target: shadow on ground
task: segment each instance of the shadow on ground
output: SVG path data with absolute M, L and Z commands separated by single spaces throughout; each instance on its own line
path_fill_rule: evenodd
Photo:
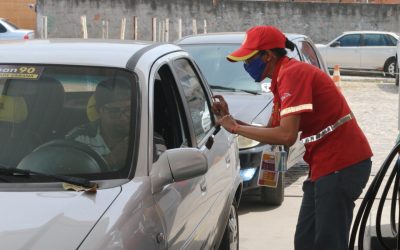
M 251 212 L 263 212 L 273 210 L 280 206 L 270 206 L 262 204 L 259 197 L 254 195 L 243 193 L 239 207 L 238 215 L 242 215 Z M 285 187 L 288 187 L 294 183 L 299 179 L 304 176 L 308 174 L 308 169 L 309 171 L 308 165 L 302 164 L 297 164 L 290 168 L 285 174 Z

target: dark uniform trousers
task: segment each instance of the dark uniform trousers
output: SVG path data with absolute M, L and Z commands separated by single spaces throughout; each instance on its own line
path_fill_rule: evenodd
M 299 214 L 294 241 L 295 250 L 344 250 L 348 249 L 349 233 L 353 216 L 353 210 L 355 206 L 355 200 L 361 195 L 362 191 L 366 184 L 370 175 L 372 162 L 368 159 L 341 170 L 320 178 L 314 182 L 307 180 L 303 183 L 303 190 L 304 194 Z

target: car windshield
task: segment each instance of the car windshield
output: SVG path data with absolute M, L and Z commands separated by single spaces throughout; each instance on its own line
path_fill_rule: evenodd
M 227 61 L 226 56 L 241 46 L 238 44 L 196 44 L 184 45 L 182 44 L 181 46 L 191 54 L 200 68 L 203 74 L 211 87 L 212 88 L 219 91 L 241 91 L 259 93 L 269 91 L 268 85 L 270 85 L 271 79 L 265 78 L 261 84 L 254 81 L 244 69 L 242 62 L 234 63 Z M 289 52 L 288 57 L 296 57 L 295 52 Z
M 130 72 L 120 69 L 80 66 L 17 65 L 0 65 L 0 132 L 2 140 L 0 144 L 0 165 L 9 168 L 15 168 L 40 173 L 83 177 L 89 179 L 101 179 L 128 178 L 130 162 L 134 158 L 135 147 L 136 114 L 138 95 L 136 77 Z M 20 181 L 31 181 L 31 178 L 18 178 L 14 177 L 8 177 L 7 182 Z M 49 181 L 44 177 L 35 174 L 35 181 Z M 0 180 L 7 178 L 0 175 Z

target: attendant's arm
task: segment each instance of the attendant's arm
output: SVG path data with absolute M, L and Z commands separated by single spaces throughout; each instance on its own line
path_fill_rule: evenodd
M 300 119 L 300 115 L 289 115 L 282 118 L 279 126 L 273 128 L 269 128 L 253 126 L 247 126 L 241 125 L 234 119 L 230 116 L 225 116 L 218 121 L 223 127 L 229 131 L 251 139 L 262 142 L 267 144 L 280 145 L 284 145 L 288 147 L 294 144 L 297 138 L 299 129 Z

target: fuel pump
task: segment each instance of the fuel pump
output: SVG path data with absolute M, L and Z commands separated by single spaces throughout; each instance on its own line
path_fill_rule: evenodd
M 392 163 L 400 151 L 400 143 L 397 143 L 385 160 L 382 166 L 377 173 L 368 189 L 355 218 L 351 232 L 349 246 L 349 250 L 355 250 L 355 242 L 358 232 L 358 250 L 364 250 L 364 238 L 367 221 L 369 216 L 377 194 L 382 185 L 385 184 L 378 207 L 376 218 L 376 234 L 380 249 L 391 250 L 400 248 L 400 209 L 399 196 L 400 161 L 399 157 L 392 165 Z M 386 199 L 386 198 L 393 183 L 393 191 L 391 196 L 390 215 L 390 223 L 392 243 L 391 245 L 385 240 L 382 234 L 382 228 L 381 224 L 382 218 L 382 214 Z M 390 174 L 386 184 L 382 182 L 389 170 Z M 397 215 L 396 212 L 396 206 L 399 206 L 397 209 Z

